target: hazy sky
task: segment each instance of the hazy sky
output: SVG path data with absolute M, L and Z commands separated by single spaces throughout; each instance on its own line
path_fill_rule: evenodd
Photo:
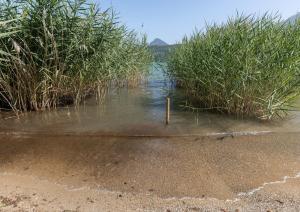
M 99 4 L 102 9 L 106 9 L 112 5 L 119 13 L 120 20 L 132 29 L 136 29 L 140 33 L 146 33 L 148 36 L 148 40 L 151 41 L 155 38 L 160 38 L 169 43 L 170 44 L 180 40 L 186 34 L 188 35 L 192 33 L 195 28 L 201 29 L 205 26 L 205 22 L 211 23 L 214 22 L 220 23 L 226 20 L 228 16 L 232 16 L 236 14 L 236 11 L 243 12 L 246 14 L 253 14 L 251 13 L 261 14 L 267 11 L 272 12 L 279 12 L 284 19 L 295 14 L 300 11 L 300 0 L 94 0 Z

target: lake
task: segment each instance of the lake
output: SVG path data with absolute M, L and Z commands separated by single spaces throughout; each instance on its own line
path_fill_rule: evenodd
M 21 115 L 19 119 L 13 117 L 1 121 L 0 128 L 5 131 L 27 132 L 32 133 L 40 132 L 47 133 L 83 133 L 96 134 L 127 135 L 170 136 L 196 134 L 205 136 L 221 133 L 243 132 L 244 133 L 256 133 L 268 131 L 275 132 L 300 132 L 300 112 L 292 112 L 285 120 L 269 121 L 270 122 L 247 119 L 240 119 L 233 116 L 203 112 L 197 112 L 185 109 L 182 105 L 185 105 L 185 101 L 181 91 L 176 89 L 164 74 L 163 67 L 153 63 L 151 69 L 151 74 L 146 82 L 135 88 L 130 88 L 110 89 L 103 103 L 99 105 L 94 98 L 90 98 L 77 108 L 73 107 L 59 108 L 56 110 L 41 112 L 31 112 Z M 171 95 L 171 120 L 170 125 L 165 126 L 165 103 L 167 95 Z

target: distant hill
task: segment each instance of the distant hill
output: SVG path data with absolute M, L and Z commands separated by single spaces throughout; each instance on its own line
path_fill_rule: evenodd
M 298 12 L 298 13 L 292 16 L 285 21 L 288 23 L 294 24 L 297 20 L 300 20 L 300 12 Z
M 168 57 L 169 53 L 179 45 L 177 44 L 173 45 L 157 46 L 149 46 L 150 50 L 151 51 L 155 61 L 158 62 L 166 62 Z
M 168 44 L 162 40 L 158 38 L 157 38 L 151 42 L 149 46 L 168 46 Z
M 150 51 L 151 51 L 155 61 L 158 62 L 166 62 L 169 54 L 178 44 L 172 45 L 167 44 L 167 43 L 162 40 L 158 38 L 157 38 L 149 44 Z

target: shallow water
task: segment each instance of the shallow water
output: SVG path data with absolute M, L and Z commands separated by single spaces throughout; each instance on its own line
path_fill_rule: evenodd
M 179 92 L 175 90 L 164 75 L 162 70 L 159 66 L 155 65 L 149 78 L 148 82 L 141 85 L 137 88 L 132 89 L 124 88 L 116 90 L 110 90 L 106 98 L 102 104 L 97 104 L 94 98 L 89 99 L 82 105 L 77 108 L 71 107 L 39 113 L 33 112 L 24 114 L 18 119 L 14 117 L 0 120 L 0 129 L 7 131 L 39 132 L 60 133 L 88 133 L 132 135 L 180 135 L 187 134 L 208 135 L 216 133 L 247 132 L 260 132 L 264 131 L 281 132 L 300 132 L 300 112 L 292 112 L 286 120 L 282 120 L 270 122 L 265 122 L 254 120 L 244 120 L 238 119 L 232 116 L 201 112 L 194 112 L 183 109 L 180 105 L 184 103 L 183 99 Z M 169 126 L 165 126 L 165 98 L 171 93 L 172 95 L 171 122 Z
M 83 187 L 113 191 L 151 194 L 166 197 L 209 197 L 222 199 L 235 198 L 241 193 L 251 192 L 267 183 L 281 180 L 286 176 L 296 176 L 300 170 L 300 144 L 299 140 L 300 112 L 293 112 L 287 120 L 276 122 L 261 122 L 253 120 L 241 120 L 228 116 L 209 113 L 195 113 L 180 109 L 181 94 L 172 88 L 170 84 L 164 77 L 161 70 L 155 70 L 150 78 L 148 83 L 134 89 L 122 89 L 110 91 L 103 104 L 98 105 L 94 99 L 90 99 L 78 108 L 71 107 L 40 113 L 26 113 L 18 119 L 14 117 L 3 118 L 0 123 L 0 174 L 6 173 L 16 175 L 33 177 L 64 185 L 75 189 Z M 172 92 L 172 100 L 171 125 L 165 126 L 165 97 Z M 218 135 L 214 138 L 211 134 L 241 132 L 239 137 Z M 255 136 L 243 136 L 243 134 L 270 131 L 277 133 L 261 134 Z

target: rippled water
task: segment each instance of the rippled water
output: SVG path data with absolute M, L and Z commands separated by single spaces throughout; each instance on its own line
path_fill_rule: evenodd
M 290 116 L 285 120 L 269 122 L 265 122 L 254 120 L 242 120 L 231 116 L 201 112 L 197 112 L 187 111 L 180 107 L 183 102 L 179 92 L 175 90 L 164 75 L 162 70 L 159 66 L 155 65 L 149 78 L 147 83 L 141 85 L 137 88 L 130 89 L 126 88 L 110 90 L 103 104 L 97 104 L 95 99 L 91 98 L 78 108 L 71 107 L 39 113 L 40 112 L 33 112 L 22 115 L 19 119 L 13 117 L 1 120 L 0 127 L 4 130 L 22 131 L 31 132 L 64 132 L 111 133 L 118 133 L 126 135 L 172 135 L 187 134 L 191 133 L 205 135 L 213 133 L 234 132 L 247 131 L 245 132 L 266 131 L 292 132 L 299 131 L 300 121 L 300 112 L 292 112 Z M 169 126 L 165 126 L 165 99 L 171 91 L 172 95 L 171 122 Z
M 94 99 L 90 99 L 78 108 L 71 107 L 45 112 L 33 112 L 24 114 L 18 119 L 14 117 L 0 119 L 0 174 L 7 173 L 19 176 L 31 176 L 76 189 L 86 187 L 94 189 L 102 189 L 111 191 L 153 194 L 164 197 L 209 197 L 223 199 L 231 199 L 252 193 L 274 182 L 289 179 L 297 175 L 300 169 L 300 160 L 299 156 L 300 146 L 299 140 L 300 112 L 294 112 L 285 120 L 274 122 L 261 122 L 253 120 L 241 120 L 229 116 L 202 112 L 198 113 L 183 110 L 180 105 L 184 99 L 180 93 L 166 80 L 161 69 L 154 69 L 147 83 L 133 89 L 124 88 L 110 91 L 103 104 L 99 105 Z M 227 137 L 222 135 L 211 137 L 206 135 L 237 132 L 244 133 L 264 131 L 280 132 L 275 134 L 252 136 Z M 172 98 L 171 125 L 165 126 L 165 97 L 171 93 Z

